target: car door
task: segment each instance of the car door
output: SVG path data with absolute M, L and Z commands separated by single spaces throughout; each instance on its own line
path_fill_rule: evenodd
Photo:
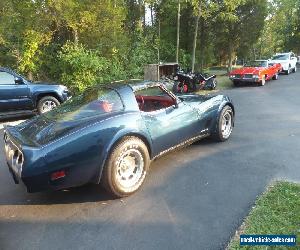
M 295 68 L 296 67 L 297 59 L 297 58 L 294 53 L 291 54 L 292 68 Z
M 179 101 L 175 106 L 175 104 L 168 107 L 150 111 L 147 112 L 143 111 L 141 113 L 144 120 L 147 128 L 152 139 L 154 154 L 164 151 L 179 144 L 196 136 L 200 134 L 203 129 L 203 125 L 201 124 L 199 115 L 196 109 L 183 102 Z M 163 95 L 169 95 L 166 91 Z
M 267 66 L 268 72 L 268 77 L 269 75 L 271 79 L 274 75 L 278 74 L 277 73 L 277 71 L 276 64 L 274 63 L 270 63 L 272 64 L 268 63 L 268 68 Z
M 29 110 L 33 108 L 33 104 L 31 99 L 30 96 L 30 91 L 26 83 L 22 81 L 21 83 L 17 84 L 15 82 L 15 76 L 9 73 L 4 71 L 0 71 L 0 111 L 1 113 L 6 112 L 22 110 Z

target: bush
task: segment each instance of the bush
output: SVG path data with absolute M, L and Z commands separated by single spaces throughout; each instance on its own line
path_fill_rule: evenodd
M 75 44 L 68 41 L 62 48 L 58 55 L 59 61 L 59 65 L 61 68 L 61 82 L 66 85 L 72 90 L 76 92 L 78 91 L 81 92 L 86 88 L 96 83 L 103 83 L 107 78 L 107 70 L 109 66 L 109 61 L 105 58 L 100 56 L 97 51 L 90 50 L 85 48 L 82 44 Z

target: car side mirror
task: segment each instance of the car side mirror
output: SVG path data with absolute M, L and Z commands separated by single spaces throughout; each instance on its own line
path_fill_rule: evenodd
M 24 84 L 24 82 L 22 78 L 20 77 L 15 77 L 15 84 Z

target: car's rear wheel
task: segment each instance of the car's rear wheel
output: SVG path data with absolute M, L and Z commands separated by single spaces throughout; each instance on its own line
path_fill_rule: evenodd
M 58 106 L 60 105 L 60 103 L 55 97 L 51 96 L 46 96 L 42 98 L 38 101 L 38 107 L 37 105 L 38 113 L 41 114 L 42 114 L 52 110 Z
M 140 188 L 144 181 L 149 168 L 150 163 L 150 159 L 147 147 L 142 140 L 136 137 L 124 137 L 113 149 L 106 163 L 102 173 L 101 183 L 104 187 L 106 189 L 116 197 L 124 197 L 129 195 L 135 192 Z
M 226 105 L 222 110 L 219 115 L 216 127 L 216 131 L 214 135 L 213 133 L 214 140 L 215 139 L 222 142 L 227 140 L 230 136 L 232 132 L 234 123 L 234 116 L 232 108 L 230 106 Z
M 278 80 L 279 76 L 279 74 L 277 73 L 271 78 L 274 80 Z

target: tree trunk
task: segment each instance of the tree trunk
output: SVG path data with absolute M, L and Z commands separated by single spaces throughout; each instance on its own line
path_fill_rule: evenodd
M 160 62 L 160 43 L 161 29 L 160 19 L 158 19 L 158 42 L 157 46 L 158 52 L 158 65 Z
M 194 72 L 195 64 L 196 47 L 197 43 L 197 37 L 198 33 L 199 21 L 201 13 L 201 0 L 199 1 L 198 10 L 198 15 L 196 16 L 195 29 L 193 42 L 192 59 L 192 67 L 191 71 Z
M 76 28 L 73 28 L 73 35 L 74 43 L 77 45 L 79 41 L 79 39 L 78 32 Z
M 154 22 L 153 9 L 152 3 L 150 6 L 151 22 L 151 26 L 153 26 Z
M 33 79 L 33 75 L 31 70 L 30 70 L 27 75 L 28 79 L 32 81 Z
M 232 69 L 232 59 L 233 49 L 231 44 L 229 44 L 228 60 L 228 64 L 227 71 L 229 73 Z
M 178 0 L 178 6 L 177 21 L 177 37 L 176 52 L 176 63 L 180 62 L 179 61 L 179 51 L 180 35 L 180 11 L 181 7 L 180 4 L 180 0 Z
M 205 52 L 205 48 L 207 44 L 205 40 L 205 38 L 203 35 L 201 36 L 200 37 L 200 72 L 203 72 L 204 64 L 205 53 L 203 52 Z M 200 34 L 203 34 L 205 33 L 205 21 L 202 17 L 200 23 Z

